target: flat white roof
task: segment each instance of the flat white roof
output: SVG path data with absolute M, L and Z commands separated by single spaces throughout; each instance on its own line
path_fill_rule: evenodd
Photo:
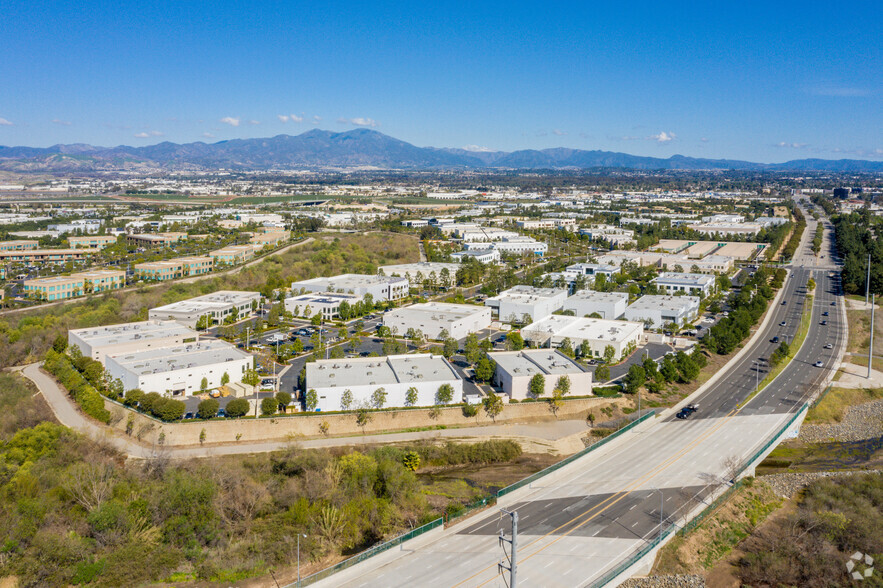
M 293 282 L 292 288 L 296 288 L 298 284 L 303 285 L 321 285 L 324 289 L 347 290 L 357 288 L 407 281 L 406 278 L 400 277 L 385 276 L 362 274 L 343 274 L 338 276 L 328 277 L 321 277 Z
M 495 362 L 498 367 L 515 376 L 532 376 L 539 373 L 545 375 L 560 374 L 583 373 L 582 368 L 572 360 L 556 350 L 546 349 L 525 350 L 518 351 L 488 353 L 489 357 Z
M 422 354 L 411 354 L 382 357 L 320 360 L 306 364 L 306 380 L 309 388 L 341 387 L 381 386 L 403 383 L 446 381 L 460 379 L 457 374 L 442 356 Z
M 692 273 L 666 272 L 661 272 L 653 281 L 662 284 L 666 284 L 692 286 L 703 286 L 709 283 L 713 283 L 716 277 L 708 274 Z
M 150 310 L 157 311 L 190 313 L 205 310 L 228 308 L 232 305 L 238 305 L 250 302 L 260 296 L 259 292 L 236 291 L 220 291 L 212 293 L 158 307 Z
M 425 277 L 434 271 L 438 274 L 443 269 L 448 269 L 452 276 L 460 266 L 458 263 L 430 262 L 417 262 L 419 263 L 390 265 L 380 267 L 386 276 L 390 276 L 396 274 L 403 276 L 407 273 L 413 275 L 420 271 Z
M 646 295 L 633 302 L 628 308 L 636 310 L 670 310 L 677 311 L 692 306 L 698 306 L 700 301 L 699 297 L 691 296 Z
M 566 290 L 554 288 L 540 288 L 524 285 L 517 285 L 503 292 L 494 297 L 487 300 L 505 300 L 513 302 L 531 303 L 560 296 L 563 294 L 566 296 Z
M 167 321 L 151 320 L 147 321 L 119 324 L 100 327 L 92 327 L 72 330 L 68 332 L 94 347 L 101 347 L 138 341 L 148 341 L 179 336 L 185 337 L 189 336 L 198 337 L 196 332 L 174 321 Z
M 187 344 L 152 349 L 131 353 L 116 355 L 111 355 L 114 361 L 122 367 L 139 375 L 166 372 L 210 365 L 245 359 L 251 359 L 252 356 L 223 341 L 210 339 Z
M 567 302 L 573 301 L 575 302 L 582 301 L 598 303 L 608 303 L 612 304 L 624 300 L 628 302 L 629 294 L 624 292 L 600 292 L 586 289 L 577 291 L 567 299 Z
M 311 302 L 329 304 L 339 303 L 344 301 L 351 302 L 358 302 L 362 300 L 361 296 L 353 294 L 330 292 L 325 293 L 307 293 L 287 298 L 286 300 L 291 300 L 297 302 L 303 302 L 307 303 Z
M 550 315 L 524 328 L 522 332 L 541 333 L 551 336 L 615 342 L 617 343 L 629 340 L 643 333 L 643 323 L 559 315 Z
M 433 320 L 440 320 L 451 321 L 458 320 L 472 315 L 490 312 L 487 307 L 462 304 L 457 304 L 434 302 L 427 302 L 404 307 L 391 311 L 386 314 L 395 316 L 410 315 L 415 315 L 424 316 Z

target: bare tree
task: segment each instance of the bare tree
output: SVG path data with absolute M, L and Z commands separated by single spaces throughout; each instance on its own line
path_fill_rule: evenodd
M 104 463 L 82 463 L 75 465 L 68 469 L 65 479 L 62 483 L 62 487 L 72 496 L 74 500 L 89 512 L 96 510 L 111 496 L 114 483 L 113 477 L 114 471 L 111 465 Z
M 737 478 L 742 469 L 742 460 L 738 455 L 732 454 L 722 460 L 721 464 L 725 472 L 725 481 L 727 481 L 731 484 L 735 484 Z

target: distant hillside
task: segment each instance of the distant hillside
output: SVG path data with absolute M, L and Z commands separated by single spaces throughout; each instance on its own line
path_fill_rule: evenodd
M 883 172 L 883 162 L 859 160 L 837 160 L 805 159 L 776 164 L 765 164 L 734 160 L 701 159 L 677 155 L 667 158 L 644 157 L 615 152 L 561 148 L 507 152 L 497 151 L 472 151 L 448 148 L 418 147 L 373 130 L 359 129 L 338 133 L 315 129 L 296 136 L 280 135 L 271 138 L 241 139 L 211 143 L 198 142 L 185 144 L 166 142 L 144 147 L 121 146 L 110 148 L 81 144 L 59 145 L 43 148 L 0 146 L 0 170 L 52 172 L 157 169 L 219 169 L 261 170 L 276 168 L 341 168 L 420 169 L 493 168 L 522 169 L 570 169 L 617 168 L 648 170 L 717 170 L 871 172 Z

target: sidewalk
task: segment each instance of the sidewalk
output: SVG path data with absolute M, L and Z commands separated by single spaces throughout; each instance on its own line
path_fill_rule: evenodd
M 842 363 L 839 368 L 844 372 L 838 381 L 831 382 L 834 387 L 859 389 L 862 388 L 878 388 L 883 387 L 883 372 L 871 369 L 870 378 L 867 378 L 868 371 L 866 366 L 861 366 L 849 363 Z

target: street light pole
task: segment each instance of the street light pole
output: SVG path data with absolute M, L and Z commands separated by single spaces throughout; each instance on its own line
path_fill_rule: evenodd
M 301 584 L 300 565 L 300 541 L 301 537 L 307 538 L 307 535 L 305 534 L 298 533 L 297 538 L 297 585 L 299 588 Z
M 502 513 L 509 515 L 511 519 L 512 531 L 512 539 L 508 540 L 504 538 L 503 532 L 501 529 L 499 540 L 502 547 L 503 542 L 507 542 L 511 545 L 509 566 L 504 565 L 501 560 L 498 566 L 498 570 L 501 574 L 504 569 L 510 572 L 510 580 L 508 588 L 515 588 L 517 576 L 517 563 L 516 559 L 517 551 L 517 535 L 518 515 L 517 511 L 508 511 L 505 509 L 500 509 Z

